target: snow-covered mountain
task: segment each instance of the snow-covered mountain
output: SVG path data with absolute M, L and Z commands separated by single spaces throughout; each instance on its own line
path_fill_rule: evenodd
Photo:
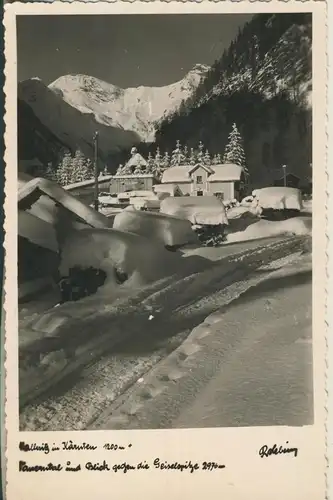
M 109 157 L 144 141 L 149 142 L 153 140 L 157 123 L 178 109 L 182 102 L 192 94 L 210 68 L 197 63 L 182 80 L 166 86 L 154 87 L 121 88 L 93 77 L 85 75 L 66 75 L 59 78 L 47 87 L 39 78 L 33 78 L 19 83 L 18 94 L 19 100 L 29 105 L 37 119 L 62 143 L 74 152 L 79 147 L 88 158 L 93 156 L 93 136 L 96 130 L 99 132 L 99 152 L 103 163 Z M 34 130 L 27 135 L 39 132 Z M 28 127 L 27 120 L 24 128 Z M 21 135 L 28 133 L 23 131 Z
M 99 132 L 99 151 L 102 160 L 106 158 L 109 154 L 116 153 L 124 149 L 128 149 L 134 144 L 139 143 L 141 139 L 135 132 L 114 126 L 110 124 L 104 124 L 97 120 L 93 112 L 89 112 L 84 113 L 80 110 L 68 104 L 60 95 L 49 88 L 39 78 L 34 78 L 20 83 L 18 90 L 18 99 L 29 105 L 35 115 L 44 126 L 73 152 L 79 148 L 87 157 L 92 157 L 93 153 L 93 137 L 96 130 Z
M 155 123 L 177 109 L 183 100 L 187 99 L 194 91 L 210 67 L 198 64 L 181 80 L 163 87 L 153 87 L 141 86 L 134 88 L 121 88 L 93 77 L 79 74 L 62 76 L 48 86 L 48 87 L 70 105 L 84 114 L 92 113 L 97 121 L 102 124 L 136 132 L 143 141 L 153 141 L 155 129 Z

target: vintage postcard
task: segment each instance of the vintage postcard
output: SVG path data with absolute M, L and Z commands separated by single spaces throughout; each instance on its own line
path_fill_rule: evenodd
M 325 397 L 326 209 L 327 87 L 326 2 L 325 1 L 216 2 L 14 3 L 5 6 L 6 182 L 5 216 L 6 482 L 7 500 L 40 500 L 66 497 L 75 499 L 184 498 L 242 500 L 324 500 L 326 492 Z

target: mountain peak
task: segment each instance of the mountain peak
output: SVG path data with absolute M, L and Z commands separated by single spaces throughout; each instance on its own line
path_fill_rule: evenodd
M 207 73 L 210 69 L 210 66 L 200 63 L 196 63 L 193 68 L 188 72 L 191 73 L 199 73 L 203 74 Z

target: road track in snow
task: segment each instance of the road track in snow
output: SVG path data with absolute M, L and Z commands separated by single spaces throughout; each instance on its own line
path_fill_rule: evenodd
M 92 362 L 80 368 L 21 409 L 20 418 L 20 430 L 80 430 L 98 427 L 98 420 L 101 415 L 109 413 L 111 405 L 114 410 L 124 402 L 132 390 L 145 376 L 150 370 L 182 344 L 192 330 L 210 314 L 229 303 L 258 282 L 262 277 L 254 272 L 263 265 L 301 250 L 307 238 L 301 237 L 290 237 L 268 244 L 258 243 L 257 247 L 231 256 L 218 262 L 215 266 L 161 290 L 142 301 L 141 307 L 150 306 L 154 312 L 162 303 L 165 309 L 160 313 L 153 314 L 154 318 L 150 321 L 145 320 L 143 325 L 139 317 L 133 332 L 133 324 L 127 325 L 132 335 L 95 357 Z M 167 376 L 177 379 L 179 372 L 176 365 Z M 146 394 L 148 399 L 154 395 L 154 387 L 151 394 Z M 227 261 L 230 270 L 224 273 Z M 132 412 L 136 409 L 129 408 L 127 412 Z M 135 314 L 131 321 L 136 321 Z

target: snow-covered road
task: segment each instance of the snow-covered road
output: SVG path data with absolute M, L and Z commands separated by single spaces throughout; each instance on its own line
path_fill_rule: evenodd
M 277 271 L 267 275 L 260 284 L 250 289 L 228 307 L 212 315 L 194 330 L 184 345 L 188 343 L 188 355 L 183 362 L 177 362 L 174 354 L 152 370 L 142 383 L 129 393 L 127 401 L 111 413 L 111 409 L 95 421 L 93 429 L 128 428 L 169 428 L 283 425 L 292 426 L 309 425 L 313 423 L 313 416 L 311 302 L 311 260 L 308 256 L 297 258 Z M 178 364 L 178 376 L 176 380 L 163 379 L 163 373 L 174 370 Z M 155 393 L 144 402 L 142 395 L 149 392 L 148 387 L 155 388 Z M 128 410 L 132 404 L 133 416 Z
M 190 276 L 144 293 L 131 303 L 127 311 L 116 319 L 111 311 L 106 311 L 95 325 L 90 324 L 90 341 L 83 334 L 84 347 L 80 342 L 80 335 L 75 335 L 71 340 L 72 355 L 74 349 L 76 357 L 69 362 L 69 376 L 56 386 L 52 387 L 51 380 L 46 392 L 37 399 L 27 398 L 20 415 L 21 430 L 71 430 L 75 429 L 133 427 L 128 422 L 128 416 L 137 411 L 143 401 L 153 400 L 164 391 L 164 384 L 142 386 L 143 392 L 139 398 L 135 395 L 131 398 L 131 391 L 142 390 L 140 385 L 158 362 L 175 355 L 184 360 L 191 358 L 193 348 L 190 343 L 183 353 L 177 350 L 195 327 L 201 323 L 208 315 L 233 301 L 238 296 L 261 281 L 268 271 L 264 269 L 258 270 L 262 265 L 280 257 L 290 259 L 290 253 L 295 255 L 308 244 L 305 238 L 293 237 L 268 245 L 253 244 L 253 248 L 222 261 L 218 261 L 206 269 Z M 181 374 L 176 363 L 164 374 L 165 380 L 177 380 Z M 118 419 L 110 421 L 109 412 L 111 407 L 114 415 L 117 407 L 121 407 L 124 402 L 125 406 L 120 412 Z M 235 342 L 240 341 L 242 331 L 235 332 L 230 329 L 230 338 Z M 112 342 L 112 336 L 120 328 L 124 338 L 118 335 L 116 343 Z M 213 356 L 205 368 L 209 371 L 216 363 Z M 25 384 L 26 395 L 30 388 Z M 78 341 L 77 347 L 73 346 L 73 341 Z M 23 369 L 22 378 L 27 375 Z M 229 345 L 227 340 L 225 348 Z

